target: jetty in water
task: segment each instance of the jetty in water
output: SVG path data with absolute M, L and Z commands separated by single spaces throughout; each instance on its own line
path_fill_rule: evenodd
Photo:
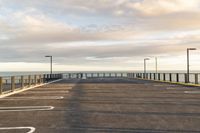
M 198 74 L 192 74 L 189 76 L 185 74 L 163 74 L 119 73 L 68 73 L 66 74 L 62 74 L 25 76 L 1 77 L 0 80 L 0 88 L 1 92 L 0 99 L 0 132 L 5 133 L 85 133 L 156 133 L 163 133 L 167 132 L 174 133 L 200 133 L 200 99 L 199 76 Z

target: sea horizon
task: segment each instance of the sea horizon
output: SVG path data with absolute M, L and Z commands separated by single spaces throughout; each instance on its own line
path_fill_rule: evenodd
M 0 76 L 13 76 L 28 75 L 46 74 L 48 74 L 51 72 L 47 71 L 0 71 Z M 140 70 L 118 70 L 112 71 L 106 70 L 104 71 L 55 71 L 52 73 L 77 73 L 81 72 L 86 73 L 99 73 L 97 72 L 102 73 L 100 72 L 112 73 L 119 72 L 123 73 L 130 72 L 141 73 L 144 71 Z M 159 73 L 186 73 L 186 70 L 161 70 L 159 71 L 157 72 Z M 200 70 L 191 70 L 190 73 L 200 73 Z M 147 73 L 154 73 L 156 72 L 152 70 L 148 70 L 150 71 L 147 71 Z

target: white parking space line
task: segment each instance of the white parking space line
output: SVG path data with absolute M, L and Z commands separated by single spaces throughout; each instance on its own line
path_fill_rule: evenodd
M 0 131 L 3 130 L 18 130 L 29 129 L 29 131 L 25 133 L 34 133 L 35 132 L 35 128 L 33 127 L 0 127 Z
M 184 93 L 191 94 L 200 94 L 200 91 L 184 91 Z
M 69 91 L 27 91 L 29 92 L 24 92 L 22 93 L 29 94 L 35 94 L 33 93 L 40 94 L 56 94 L 60 93 L 64 94 L 65 93 L 69 93 Z
M 2 99 L 0 99 L 0 101 L 13 100 L 55 100 L 64 99 L 64 97 L 62 96 L 41 96 L 37 97 L 9 97 Z
M 52 110 L 55 108 L 52 106 L 20 106 L 18 107 L 0 107 L 0 112 L 10 112 L 25 111 L 41 111 Z

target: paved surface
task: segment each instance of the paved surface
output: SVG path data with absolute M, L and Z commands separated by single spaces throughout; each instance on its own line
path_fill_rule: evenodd
M 170 132 L 174 133 L 181 132 L 181 133 L 200 132 L 200 88 L 188 87 L 148 81 L 121 79 L 88 79 L 86 80 L 63 80 L 59 82 L 51 84 L 14 95 L 6 98 L 0 99 L 0 133 L 63 133 L 131 133 L 135 132 L 144 133 L 161 133 Z

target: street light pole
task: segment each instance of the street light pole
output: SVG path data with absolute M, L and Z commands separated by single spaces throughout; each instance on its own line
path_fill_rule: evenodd
M 146 79 L 146 61 L 151 59 L 147 58 L 145 58 L 144 61 L 144 73 Z
M 50 58 L 50 74 L 54 73 L 53 72 L 53 56 L 48 56 L 50 55 L 46 56 L 44 56 Z
M 189 77 L 190 73 L 190 50 L 198 50 L 195 48 L 187 48 L 187 83 L 191 82 L 190 81 L 190 75 Z
M 156 56 L 155 59 L 155 63 L 156 71 L 156 75 L 158 72 L 158 60 Z

